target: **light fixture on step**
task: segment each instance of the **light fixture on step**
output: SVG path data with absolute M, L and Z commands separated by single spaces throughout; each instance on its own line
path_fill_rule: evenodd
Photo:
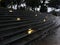
M 21 20 L 21 18 L 17 18 L 17 21 Z
M 28 34 L 32 34 L 34 30 L 30 29 L 28 29 Z

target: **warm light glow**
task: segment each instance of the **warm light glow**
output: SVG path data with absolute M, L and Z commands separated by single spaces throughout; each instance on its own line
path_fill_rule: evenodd
M 21 18 L 17 18 L 18 21 L 22 19 Z
M 11 10 L 9 10 L 9 12 L 14 12 Z
M 42 20 L 45 22 L 46 22 L 46 19 Z
M 2 0 L 0 0 L 1 3 Z
M 34 31 L 32 29 L 28 29 L 28 34 L 30 34 Z

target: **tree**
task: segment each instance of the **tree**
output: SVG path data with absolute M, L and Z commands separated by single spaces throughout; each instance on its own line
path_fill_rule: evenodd
M 1 2 L 1 7 L 7 7 L 8 5 L 12 5 L 13 4 L 13 0 L 1 0 L 0 4 Z
M 40 3 L 40 0 L 25 0 L 27 6 L 29 6 L 34 10 L 35 7 L 39 7 Z
M 31 6 L 32 8 L 37 7 L 40 5 L 40 0 L 25 0 L 26 2 L 26 3 L 27 6 Z
M 57 9 L 60 4 L 60 0 L 50 0 L 48 4 L 49 7 L 53 7 Z
M 47 6 L 50 7 L 58 8 L 59 5 L 60 5 L 60 0 L 50 0 L 49 3 L 46 4 L 45 2 L 46 2 L 46 0 L 3 0 L 0 3 L 2 7 L 5 7 L 10 4 L 11 6 L 15 4 L 20 5 L 24 1 L 25 2 L 27 7 L 31 7 L 32 9 L 35 10 L 35 8 L 41 6 L 41 8 L 40 8 L 40 12 L 47 12 Z M 41 3 L 41 1 L 44 3 Z M 46 6 L 46 5 L 48 5 Z M 18 8 L 18 6 L 17 7 Z
M 40 12 L 47 12 L 47 8 L 48 7 L 44 6 L 46 0 L 42 0 L 43 2 L 42 4 L 40 0 L 24 0 L 26 1 L 26 5 L 32 7 L 33 11 L 35 7 L 39 7 L 40 4 L 41 8 Z
M 58 9 L 60 4 L 60 0 L 50 0 L 48 4 L 49 7 L 53 7 L 54 9 L 55 10 L 51 11 L 53 15 L 57 16 L 57 11 L 56 13 L 55 9 Z
M 40 4 L 41 7 L 40 12 L 47 12 L 47 6 L 50 7 L 57 8 L 58 8 L 58 7 L 60 4 L 60 0 L 50 0 L 49 3 L 46 4 L 46 3 L 45 4 L 46 0 L 42 0 L 43 3 L 41 3 L 41 0 L 24 0 L 26 1 L 26 5 L 31 7 L 34 8 L 39 6 Z M 48 5 L 46 6 L 44 5 Z
M 19 5 L 20 4 L 22 0 L 1 0 L 0 5 L 1 3 L 1 7 L 6 7 L 6 6 L 15 4 Z
M 42 5 L 40 5 L 41 7 L 40 12 L 47 12 L 47 7 L 45 5 L 45 1 L 47 0 L 41 0 L 44 2 L 40 4 Z

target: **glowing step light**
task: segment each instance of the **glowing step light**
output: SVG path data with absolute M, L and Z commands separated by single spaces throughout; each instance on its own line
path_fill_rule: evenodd
M 45 22 L 46 22 L 46 19 L 42 20 Z
M 9 10 L 9 12 L 13 12 L 13 10 Z
M 32 34 L 34 31 L 35 30 L 29 29 L 28 30 L 28 34 Z
M 22 19 L 20 18 L 15 19 L 18 21 Z

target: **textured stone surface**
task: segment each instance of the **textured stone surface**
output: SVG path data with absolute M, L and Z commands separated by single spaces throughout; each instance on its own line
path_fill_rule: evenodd
M 60 27 L 58 28 L 54 31 L 56 33 L 49 35 L 51 36 L 48 36 L 42 40 L 41 40 L 39 45 L 60 45 Z M 57 23 L 55 24 L 59 25 L 60 23 L 60 17 L 56 17 L 56 21 Z

